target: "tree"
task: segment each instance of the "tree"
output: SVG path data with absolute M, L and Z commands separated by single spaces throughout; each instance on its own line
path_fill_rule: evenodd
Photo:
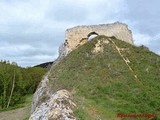
M 13 93 L 15 85 L 15 72 L 14 70 L 14 75 L 12 83 L 12 87 L 11 92 L 7 106 L 7 109 L 9 107 Z
M 7 105 L 7 89 L 9 82 L 9 76 L 10 78 L 8 71 L 8 65 L 5 63 L 7 62 L 1 64 L 0 75 L 0 79 L 2 83 L 3 88 L 2 92 L 3 90 L 2 99 L 2 106 L 4 109 Z

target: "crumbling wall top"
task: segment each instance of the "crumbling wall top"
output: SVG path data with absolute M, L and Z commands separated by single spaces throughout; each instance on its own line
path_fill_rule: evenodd
M 131 30 L 128 29 L 128 25 L 124 24 L 125 23 L 115 22 L 115 23 L 109 24 L 92 25 L 81 26 L 77 26 L 66 30 L 65 43 L 68 49 L 71 51 L 75 49 L 79 46 L 85 43 L 86 42 L 87 42 L 88 37 L 93 34 L 95 33 L 97 35 L 101 35 L 110 36 L 108 37 L 114 36 L 119 39 L 129 43 L 133 45 L 132 34 Z

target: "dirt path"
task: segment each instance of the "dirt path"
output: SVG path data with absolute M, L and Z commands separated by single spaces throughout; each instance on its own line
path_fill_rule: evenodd
M 29 118 L 31 108 L 29 107 L 23 107 L 25 108 L 21 108 L 14 110 L 4 112 L 0 112 L 0 120 L 27 120 L 28 116 Z

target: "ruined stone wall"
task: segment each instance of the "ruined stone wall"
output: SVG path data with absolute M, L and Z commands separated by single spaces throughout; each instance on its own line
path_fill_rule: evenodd
M 88 40 L 89 35 L 93 33 L 93 32 L 99 35 L 111 36 L 115 36 L 117 38 L 127 42 L 131 44 L 133 44 L 132 35 L 131 31 L 129 30 L 127 25 L 122 23 L 116 22 L 115 23 L 109 24 L 94 25 L 88 26 L 79 26 L 71 28 L 66 30 L 66 34 L 65 38 L 66 42 L 65 43 L 68 49 L 71 51 L 75 49 L 79 46 L 87 42 Z

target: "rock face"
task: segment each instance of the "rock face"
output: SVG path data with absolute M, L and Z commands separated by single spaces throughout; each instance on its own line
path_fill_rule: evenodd
M 40 100 L 44 98 L 50 98 L 48 97 L 52 95 L 49 93 L 48 87 L 47 89 L 48 76 L 50 72 L 48 72 L 44 77 L 41 82 L 39 86 L 34 94 L 32 104 L 31 114 L 32 113 L 35 111 L 36 107 L 40 105 L 42 101 Z
M 52 68 L 60 61 L 68 54 L 68 50 L 66 46 L 64 45 L 66 44 L 62 44 L 59 48 L 59 56 L 52 64 L 51 68 L 48 72 L 44 77 L 40 83 L 35 93 L 34 93 L 31 112 L 32 113 L 35 111 L 36 107 L 40 106 L 43 101 L 44 100 L 48 98 L 50 98 L 50 95 L 51 97 L 53 93 L 50 93 L 50 91 L 47 87 L 47 84 L 49 80 L 48 81 L 48 77 Z
M 104 35 L 109 37 L 114 36 L 118 39 L 125 41 L 131 44 L 133 44 L 132 35 L 131 31 L 129 30 L 127 25 L 119 22 L 116 22 L 112 24 L 90 25 L 92 26 L 79 26 L 71 28 L 66 30 L 65 43 L 68 49 L 71 51 L 75 49 L 79 46 L 82 45 L 87 42 L 89 37 L 92 35 Z
M 64 90 L 61 90 L 57 92 L 50 97 L 50 99 L 43 103 L 42 104 L 41 106 L 37 107 L 35 111 L 32 114 L 29 120 L 76 120 L 76 118 L 73 114 L 73 109 L 77 107 L 76 106 L 72 101 L 72 98 L 70 93 L 68 91 Z

